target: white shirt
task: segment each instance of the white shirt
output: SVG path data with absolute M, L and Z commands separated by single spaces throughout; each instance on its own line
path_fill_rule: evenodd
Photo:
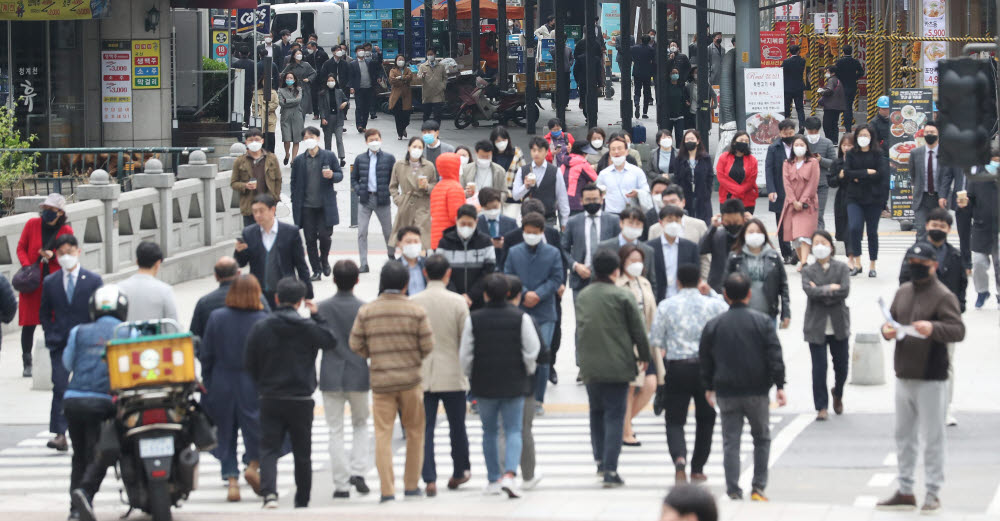
M 785 154 L 785 159 L 790 158 L 792 155 L 792 147 L 789 145 L 783 143 L 785 142 L 782 142 L 784 148 Z
M 644 172 L 638 167 L 627 162 L 625 162 L 621 171 L 617 170 L 613 165 L 607 167 L 598 176 L 596 184 L 605 186 L 607 190 L 605 201 L 605 210 L 613 214 L 619 214 L 628 204 L 629 200 L 624 195 L 634 189 L 638 192 L 637 199 L 643 211 L 648 211 L 653 207 L 648 182 Z
M 264 230 L 263 226 L 260 226 L 262 237 L 262 242 L 266 250 L 269 252 L 273 246 L 275 241 L 277 237 L 278 223 L 275 221 L 272 226 L 270 231 Z
M 665 236 L 662 242 L 662 248 L 664 259 L 666 283 L 666 297 L 668 298 L 674 295 L 679 291 L 676 283 L 676 276 L 678 264 L 678 238 L 674 238 L 672 244 Z
M 78 265 L 77 268 L 71 271 L 63 270 L 64 274 L 63 281 L 64 286 L 64 290 L 69 298 L 72 298 L 68 290 L 69 282 L 71 278 L 75 288 L 78 282 L 78 278 L 80 270 Z
M 931 159 L 933 167 L 933 174 L 936 180 L 939 174 L 938 161 L 938 146 L 933 147 L 926 146 L 928 155 Z M 936 187 L 928 185 L 928 174 L 926 161 L 923 167 L 924 167 L 924 192 L 937 193 Z M 933 153 L 933 156 L 929 155 Z
M 596 226 L 596 233 L 598 241 L 600 241 L 602 215 L 602 211 L 599 211 L 593 215 L 588 214 L 584 220 L 585 252 L 584 266 L 591 267 L 592 263 L 590 230 L 593 222 Z
M 556 208 L 560 224 L 563 225 L 568 221 L 570 210 L 567 190 L 564 178 L 559 173 L 557 168 L 555 179 Z M 529 188 L 524 184 L 524 180 L 522 176 L 523 169 L 517 171 L 514 182 L 512 196 L 517 201 L 521 201 L 529 193 Z M 533 160 L 529 165 L 531 169 L 530 172 L 535 175 L 535 187 L 540 186 L 543 180 L 549 164 L 547 161 L 543 161 L 541 165 L 536 165 Z

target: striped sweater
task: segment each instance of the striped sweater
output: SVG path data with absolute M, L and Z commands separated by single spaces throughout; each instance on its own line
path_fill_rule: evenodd
M 370 367 L 371 385 L 373 392 L 380 393 L 408 390 L 421 384 L 422 361 L 433 350 L 433 338 L 429 320 L 423 308 L 407 299 L 406 295 L 384 292 L 377 300 L 361 307 L 354 322 L 349 341 L 352 351 L 362 357 L 371 359 Z

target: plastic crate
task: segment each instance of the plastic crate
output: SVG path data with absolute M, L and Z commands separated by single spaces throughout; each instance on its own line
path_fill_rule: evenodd
M 382 39 L 386 41 L 397 41 L 397 30 L 393 29 L 389 29 L 383 28 L 381 32 Z
M 358 19 L 358 20 L 353 19 L 349 21 L 349 26 L 352 31 L 362 30 L 362 31 L 366 29 L 366 21 Z
M 382 46 L 381 46 L 383 50 L 398 50 L 400 42 L 393 40 L 382 40 Z
M 398 51 L 394 49 L 390 50 L 391 49 L 385 49 L 383 52 L 383 58 L 389 60 L 393 60 L 399 55 Z
M 414 28 L 421 28 L 421 29 L 425 27 L 424 20 L 425 19 L 421 16 L 417 17 L 416 16 L 411 18 L 411 26 Z
M 357 5 L 357 9 L 373 10 L 374 8 L 375 0 L 358 0 Z
M 365 35 L 366 40 L 370 41 L 377 40 L 381 40 L 382 36 L 382 32 L 381 28 L 377 29 L 369 29 L 366 33 L 366 37 Z
M 359 10 L 359 18 L 363 20 L 377 20 L 377 12 L 372 9 L 365 9 L 363 10 Z
M 393 21 L 390 19 L 385 19 L 381 20 L 381 28 L 384 29 L 388 29 L 392 28 Z
M 396 29 L 403 29 L 404 27 L 404 20 L 402 19 L 395 19 L 395 17 L 392 21 L 392 27 Z
M 412 32 L 414 40 L 415 39 L 424 39 L 425 37 L 425 29 L 422 27 L 414 27 L 411 32 Z
M 405 19 L 405 9 L 392 9 L 392 18 L 395 20 L 399 20 L 401 21 Z
M 392 19 L 393 17 L 393 9 L 378 9 L 378 18 L 381 19 Z
M 367 21 L 366 22 L 366 27 L 364 27 L 368 30 L 374 30 L 378 29 L 379 31 L 382 27 L 382 24 L 380 20 L 369 20 Z

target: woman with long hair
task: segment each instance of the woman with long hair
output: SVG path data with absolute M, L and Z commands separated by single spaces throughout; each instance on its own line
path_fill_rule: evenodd
M 281 110 L 280 119 L 283 143 L 285 154 L 283 164 L 288 165 L 291 158 L 297 156 L 299 145 L 297 137 L 302 135 L 304 124 L 304 113 L 302 109 L 303 92 L 299 85 L 298 77 L 291 71 L 282 76 L 284 84 L 278 91 L 278 99 Z
M 711 224 L 712 210 L 710 195 L 712 187 L 713 173 L 712 161 L 699 132 L 693 129 L 689 129 L 683 134 L 682 150 L 677 158 L 675 181 L 685 190 L 686 207 L 691 217 L 701 219 L 707 224 Z
M 202 401 L 205 410 L 218 428 L 218 444 L 212 453 L 220 460 L 222 478 L 228 481 L 227 501 L 240 501 L 239 476 L 236 449 L 237 434 L 242 433 L 245 450 L 242 461 L 245 465 L 244 478 L 257 494 L 260 490 L 259 460 L 260 436 L 260 410 L 256 386 L 245 369 L 244 356 L 248 334 L 255 323 L 267 317 L 262 304 L 260 284 L 253 274 L 238 275 L 232 283 L 226 297 L 225 307 L 214 310 L 209 316 L 198 354 L 202 367 L 202 379 L 206 388 Z
M 270 80 L 267 76 L 261 76 L 258 80 L 258 84 L 254 96 L 254 114 L 259 117 L 265 140 L 263 148 L 273 154 L 275 150 L 275 132 L 278 122 L 277 109 L 279 106 L 279 98 L 277 92 L 274 88 L 269 86 Z M 269 93 L 265 94 L 265 88 L 269 88 Z M 264 126 L 266 118 L 266 129 Z M 267 115 L 265 119 L 265 112 Z
M 429 249 L 431 232 L 430 205 L 430 193 L 439 178 L 435 166 L 423 157 L 424 143 L 420 136 L 409 139 L 407 152 L 403 158 L 397 161 L 393 167 L 389 188 L 389 192 L 398 211 L 393 223 L 393 227 L 389 240 L 389 247 L 395 247 L 398 230 L 412 226 L 420 229 L 424 250 Z
M 587 161 L 594 167 L 596 171 L 600 172 L 598 165 L 602 157 L 606 155 L 608 151 L 608 140 L 607 135 L 603 128 L 599 127 L 593 127 L 588 131 L 583 150 L 586 154 Z
M 656 309 L 656 299 L 651 284 L 644 275 L 644 255 L 642 249 L 632 244 L 627 244 L 619 250 L 621 272 L 616 281 L 616 285 L 628 289 L 634 296 L 644 319 L 647 335 L 650 330 Z M 652 398 L 657 386 L 663 384 L 664 371 L 662 357 L 650 347 L 650 361 L 645 372 L 640 374 L 632 383 L 626 402 L 626 410 L 623 434 L 623 444 L 627 446 L 641 446 L 640 442 L 636 439 L 632 426 L 632 421 Z
M 816 156 L 810 152 L 808 141 L 803 135 L 795 135 L 792 144 L 792 154 L 783 165 L 783 178 L 785 193 L 784 204 L 779 222 L 784 238 L 791 240 L 797 251 L 799 257 L 798 272 L 806 265 L 810 250 L 811 238 L 818 225 L 818 187 L 820 172 L 819 162 Z
M 838 156 L 831 166 L 827 184 L 832 188 L 837 188 L 834 204 L 835 237 L 837 241 L 847 242 L 848 236 L 847 199 L 847 182 L 846 175 L 843 169 L 845 154 L 854 148 L 854 139 L 852 134 L 848 133 L 841 136 L 838 146 Z
M 506 174 L 507 192 L 512 193 L 515 178 L 526 163 L 522 150 L 512 144 L 509 132 L 503 125 L 496 125 L 491 132 L 489 139 L 494 146 L 493 155 L 493 162 L 504 168 Z M 504 215 L 514 218 L 520 217 L 520 204 L 509 200 L 504 203 L 503 209 Z M 470 151 L 470 161 L 473 156 Z
M 587 160 L 584 150 L 585 143 L 578 141 L 571 147 L 568 160 L 562 170 L 567 191 L 570 208 L 570 216 L 583 212 L 582 197 L 583 186 L 596 181 L 598 174 Z
M 346 157 L 342 134 L 344 123 L 344 115 L 348 106 L 349 99 L 338 84 L 336 74 L 332 73 L 327 76 L 325 85 L 317 97 L 317 110 L 319 111 L 323 134 L 325 149 L 332 151 L 333 138 L 336 137 L 337 152 L 342 167 L 346 165 Z
M 751 218 L 745 224 L 738 237 L 728 258 L 725 272 L 726 276 L 734 272 L 742 272 L 751 282 L 751 293 L 749 307 L 766 314 L 775 321 L 775 325 L 779 326 L 778 318 L 781 317 L 780 328 L 786 329 L 790 322 L 790 310 L 789 289 L 783 259 L 770 241 L 765 225 L 760 219 Z
M 862 273 L 860 257 L 861 253 L 861 240 L 866 227 L 868 232 L 869 277 L 873 278 L 877 277 L 876 264 L 878 256 L 878 226 L 884 204 L 883 183 L 888 176 L 888 161 L 879 147 L 878 140 L 873 138 L 877 133 L 871 126 L 859 126 L 854 133 L 855 147 L 846 153 L 843 169 L 845 176 L 847 191 L 846 195 L 849 233 L 847 250 L 852 276 Z
M 304 60 L 304 51 L 298 48 L 289 58 L 288 63 L 282 71 L 282 77 L 288 73 L 293 73 L 298 80 L 303 94 L 301 105 L 303 114 L 312 114 L 312 100 L 311 93 L 313 80 L 316 79 L 317 72 L 311 64 Z
M 673 177 L 675 165 L 675 158 L 679 155 L 670 131 L 665 129 L 661 129 L 657 131 L 654 142 L 656 147 L 651 146 L 650 156 L 648 161 L 644 162 L 643 169 L 651 186 L 656 178 L 664 178 L 669 182 L 673 182 Z
M 398 139 L 402 140 L 408 137 L 407 128 L 410 123 L 412 108 L 412 90 L 411 85 L 413 77 L 412 70 L 407 66 L 408 60 L 405 55 L 398 55 L 395 61 L 395 65 L 390 71 L 388 76 L 391 89 L 388 105 L 394 116 Z
M 737 131 L 727 149 L 720 155 L 716 168 L 716 176 L 719 182 L 719 200 L 720 204 L 733 197 L 742 201 L 747 212 L 753 215 L 758 195 L 757 177 L 758 171 L 758 161 L 750 152 L 750 141 L 749 134 L 744 131 Z

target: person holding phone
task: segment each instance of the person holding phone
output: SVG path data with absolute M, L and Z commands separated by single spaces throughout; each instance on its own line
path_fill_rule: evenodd
M 305 128 L 302 133 L 305 153 L 295 158 L 292 164 L 291 175 L 291 191 L 293 219 L 296 225 L 302 227 L 305 236 L 306 250 L 312 269 L 311 281 L 320 281 L 323 275 L 331 276 L 331 269 L 329 259 L 333 227 L 340 222 L 335 191 L 333 185 L 343 179 L 338 157 L 331 151 L 321 149 L 319 145 L 320 130 L 311 126 Z
M 251 128 L 245 133 L 246 154 L 234 160 L 232 170 L 231 187 L 239 196 L 239 203 L 244 227 L 254 223 L 251 207 L 255 196 L 264 193 L 269 194 L 276 199 L 280 199 L 282 176 L 279 163 L 275 155 L 264 148 L 265 138 L 261 128 Z

